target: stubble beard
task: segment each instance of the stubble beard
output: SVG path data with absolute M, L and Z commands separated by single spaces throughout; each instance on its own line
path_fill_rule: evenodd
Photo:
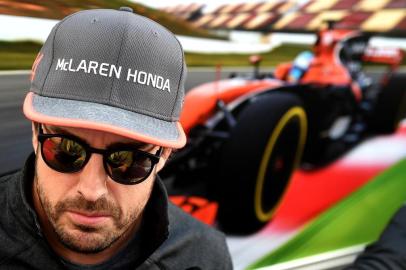
M 83 197 L 79 196 L 59 202 L 54 206 L 50 202 L 45 193 L 38 180 L 37 169 L 35 173 L 34 185 L 43 209 L 47 217 L 56 236 L 62 245 L 75 252 L 86 254 L 96 254 L 109 248 L 127 232 L 140 218 L 145 205 L 139 205 L 124 217 L 120 208 L 110 201 L 103 197 L 93 202 L 85 200 Z M 113 220 L 113 227 L 107 228 L 103 226 L 99 227 L 87 226 L 76 224 L 71 224 L 74 228 L 69 229 L 61 220 L 62 215 L 67 210 L 80 210 L 89 212 L 94 211 L 103 211 L 109 213 Z

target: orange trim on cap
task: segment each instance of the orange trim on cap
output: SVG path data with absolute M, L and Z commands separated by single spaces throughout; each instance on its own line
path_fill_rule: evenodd
M 37 122 L 51 125 L 82 128 L 90 129 L 112 133 L 118 135 L 139 141 L 149 143 L 156 145 L 165 147 L 178 148 L 182 148 L 186 143 L 186 136 L 180 123 L 178 122 L 176 123 L 179 131 L 180 138 L 176 141 L 161 140 L 138 133 L 133 132 L 127 129 L 122 128 L 107 124 L 98 123 L 82 120 L 66 118 L 62 118 L 54 117 L 42 114 L 36 111 L 32 106 L 34 93 L 33 92 L 29 92 L 24 100 L 23 111 L 26 117 L 31 120 Z
M 38 53 L 36 58 L 32 66 L 30 78 L 30 80 L 32 83 L 35 77 L 37 68 L 42 59 L 44 55 L 42 53 Z

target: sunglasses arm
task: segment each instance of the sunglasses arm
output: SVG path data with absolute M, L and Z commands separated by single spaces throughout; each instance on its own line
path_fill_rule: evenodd
M 155 154 L 157 157 L 160 157 L 163 151 L 163 147 L 160 147 Z

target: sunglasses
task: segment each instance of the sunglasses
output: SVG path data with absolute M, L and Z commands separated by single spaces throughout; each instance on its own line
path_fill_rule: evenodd
M 48 166 L 56 171 L 63 173 L 74 173 L 83 169 L 86 165 L 93 153 L 99 154 L 103 156 L 103 161 L 104 169 L 111 179 L 119 183 L 127 185 L 132 185 L 140 183 L 149 177 L 152 172 L 154 167 L 159 161 L 162 150 L 162 146 L 158 149 L 155 155 L 138 149 L 131 145 L 112 147 L 104 150 L 94 148 L 75 136 L 63 134 L 44 134 L 41 124 L 39 125 L 38 140 L 40 142 L 41 152 L 44 161 Z

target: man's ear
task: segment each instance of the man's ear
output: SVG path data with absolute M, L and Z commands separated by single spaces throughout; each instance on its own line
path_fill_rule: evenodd
M 172 152 L 172 149 L 170 148 L 163 148 L 163 149 L 160 160 L 157 165 L 156 168 L 157 168 L 157 172 L 159 172 L 164 166 Z
M 35 154 L 37 154 L 36 151 L 37 153 L 38 145 L 38 125 L 40 124 L 33 122 L 32 123 L 32 143 Z

